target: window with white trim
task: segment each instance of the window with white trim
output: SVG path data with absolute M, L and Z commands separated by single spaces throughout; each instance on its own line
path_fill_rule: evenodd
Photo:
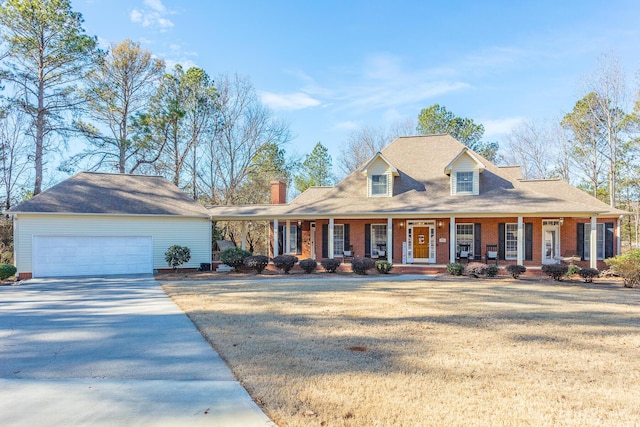
M 474 224 L 456 224 L 456 238 L 457 250 L 460 250 L 461 245 L 468 245 L 469 249 L 469 253 L 474 254 Z
M 298 246 L 297 248 L 298 240 L 298 226 L 296 225 L 291 224 L 289 228 L 289 234 L 288 234 L 290 249 L 290 253 L 294 254 L 298 253 Z
M 344 229 L 344 224 L 334 224 L 334 234 L 333 238 L 334 246 L 334 256 L 342 256 L 344 252 L 344 236 L 345 238 Z
M 371 195 L 373 196 L 388 195 L 388 179 L 387 175 L 371 175 Z
M 456 172 L 456 193 L 460 194 L 461 193 L 473 193 L 473 180 L 474 172 Z
M 387 238 L 387 224 L 371 224 L 371 246 L 370 250 L 372 255 L 376 254 L 380 256 L 385 256 L 386 252 Z M 380 252 L 384 250 L 384 254 Z
M 605 253 L 605 241 L 604 237 L 605 233 L 605 223 L 600 223 L 596 224 L 597 236 L 597 260 L 603 260 Z M 590 260 L 590 252 L 591 248 L 590 244 L 591 236 L 591 224 L 584 224 L 584 260 Z
M 517 259 L 518 245 L 518 223 L 506 223 L 505 226 L 505 239 L 504 237 L 505 245 L 505 259 L 509 260 L 513 260 Z

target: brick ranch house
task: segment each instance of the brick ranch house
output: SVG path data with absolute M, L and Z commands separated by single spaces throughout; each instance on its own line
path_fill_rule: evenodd
M 627 213 L 613 208 L 580 190 L 560 180 L 524 180 L 519 166 L 497 166 L 448 135 L 399 137 L 335 186 L 310 188 L 286 204 L 286 185 L 278 181 L 272 182 L 270 205 L 217 206 L 209 207 L 212 217 L 218 220 L 236 221 L 265 220 L 271 223 L 271 255 L 294 254 L 301 258 L 337 258 L 345 261 L 352 255 L 391 260 L 395 264 L 443 266 L 451 262 L 472 260 L 539 267 L 544 264 L 561 262 L 569 257 L 581 265 L 605 269 L 604 259 L 620 253 L 620 218 Z

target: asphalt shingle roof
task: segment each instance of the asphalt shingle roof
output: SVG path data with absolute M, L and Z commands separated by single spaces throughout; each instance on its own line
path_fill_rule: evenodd
M 399 176 L 394 178 L 393 197 L 368 197 L 366 179 L 361 168 L 349 175 L 334 187 L 311 188 L 286 205 L 219 206 L 211 207 L 210 212 L 215 216 L 229 217 L 264 216 L 292 216 L 309 217 L 383 215 L 498 215 L 574 215 L 583 214 L 620 215 L 626 212 L 615 209 L 580 190 L 560 180 L 525 181 L 517 179 L 519 167 L 498 167 L 478 154 L 473 153 L 487 167 L 480 175 L 480 195 L 450 195 L 450 177 L 445 174 L 445 167 L 465 149 L 464 145 L 447 134 L 398 138 L 380 152 L 398 170 Z
M 162 177 L 124 174 L 81 172 L 11 209 L 11 213 L 51 213 L 96 214 L 154 215 L 209 217 L 210 213 L 206 208 L 196 202 L 171 182 Z

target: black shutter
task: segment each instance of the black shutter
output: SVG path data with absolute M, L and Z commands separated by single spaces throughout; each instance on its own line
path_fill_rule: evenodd
M 282 249 L 286 246 L 284 246 L 284 236 L 285 226 L 279 225 L 278 228 L 278 254 L 284 254 L 284 250 Z
M 605 243 L 605 258 L 610 258 L 614 256 L 614 229 L 615 225 L 611 222 L 607 222 L 609 223 L 605 223 L 605 237 L 604 235 Z
M 346 251 L 350 250 L 350 224 L 345 224 L 343 225 L 344 229 L 344 250 Z
M 505 260 L 505 223 L 499 223 L 498 226 L 498 256 L 500 260 Z
M 322 227 L 322 258 L 328 258 L 328 224 L 323 224 Z
M 302 228 L 299 224 L 297 227 L 297 249 L 296 253 L 298 254 L 302 254 Z
M 578 223 L 577 226 L 577 255 L 579 255 L 582 261 L 584 259 L 584 223 Z
M 524 223 L 525 231 L 525 260 L 529 261 L 533 261 L 533 223 Z
M 481 224 L 479 223 L 475 223 L 474 226 L 474 259 L 477 260 L 481 260 L 482 258 L 481 235 Z
M 371 255 L 371 224 L 365 224 L 365 241 L 364 256 L 366 257 L 370 257 Z

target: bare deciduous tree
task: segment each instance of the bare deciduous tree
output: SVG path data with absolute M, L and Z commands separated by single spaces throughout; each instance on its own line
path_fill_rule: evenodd
M 28 156 L 30 144 L 25 137 L 25 133 L 29 119 L 24 113 L 16 108 L 8 108 L 3 110 L 0 119 L 0 165 L 2 168 L 2 174 L 0 178 L 3 191 L 3 208 L 9 210 L 17 197 L 16 191 L 21 188 L 26 188 L 28 176 L 29 159 Z
M 260 102 L 250 80 L 246 77 L 221 75 L 216 80 L 216 114 L 211 138 L 204 153 L 206 167 L 200 172 L 200 178 L 204 186 L 208 188 L 212 202 L 216 204 L 231 204 L 244 202 L 241 198 L 242 192 L 238 191 L 247 178 L 253 158 L 265 144 L 272 143 L 279 146 L 288 142 L 291 137 L 288 125 L 272 116 L 271 112 Z
M 395 122 L 388 128 L 383 126 L 377 127 L 366 125 L 352 131 L 349 135 L 342 150 L 338 162 L 338 166 L 341 172 L 346 176 L 359 168 L 373 156 L 396 138 L 400 136 L 406 136 L 415 134 L 415 122 L 411 119 L 406 119 Z

